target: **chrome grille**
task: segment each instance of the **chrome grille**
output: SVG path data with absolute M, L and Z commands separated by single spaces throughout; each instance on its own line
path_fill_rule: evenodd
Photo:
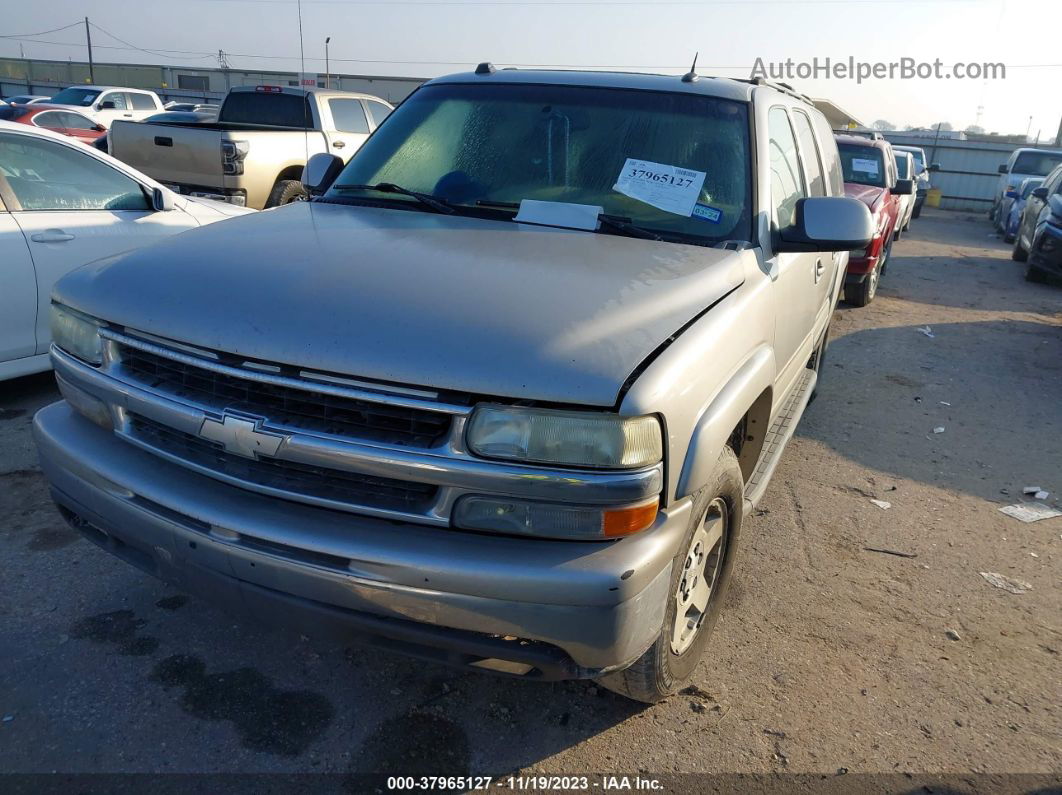
M 251 459 L 227 453 L 221 445 L 169 427 L 142 416 L 131 413 L 129 417 L 129 435 L 139 442 L 183 461 L 252 485 L 298 495 L 350 505 L 402 512 L 422 512 L 435 501 L 439 487 L 433 485 L 367 475 L 272 458 Z
M 133 382 L 179 399 L 184 399 L 218 412 L 230 410 L 268 418 L 269 424 L 307 432 L 320 432 L 365 441 L 419 448 L 431 448 L 445 439 L 451 427 L 452 417 L 447 413 L 356 399 L 247 379 L 209 369 L 120 343 L 119 348 L 123 374 Z

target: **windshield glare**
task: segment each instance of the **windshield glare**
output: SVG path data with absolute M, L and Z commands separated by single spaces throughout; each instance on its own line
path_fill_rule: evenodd
M 411 199 L 365 191 L 344 191 L 341 186 L 389 182 L 466 207 L 517 205 L 524 199 L 594 205 L 635 225 L 658 233 L 707 239 L 750 239 L 750 167 L 747 108 L 744 103 L 688 94 L 560 86 L 559 85 L 438 85 L 421 88 L 396 110 L 349 163 L 326 198 L 341 196 L 411 203 Z M 624 193 L 646 197 L 642 190 L 617 190 L 619 180 L 657 180 L 658 196 L 644 202 Z M 677 184 L 654 164 L 685 170 Z M 648 167 L 634 168 L 627 159 L 649 161 Z
M 840 143 L 838 147 L 840 154 L 845 182 L 880 187 L 885 187 L 885 171 L 881 150 L 875 147 L 871 147 Z
M 56 104 L 87 106 L 91 105 L 100 94 L 101 92 L 97 90 L 70 87 L 61 91 L 52 98 L 50 102 Z
M 1062 154 L 1037 152 L 1024 152 L 1019 154 L 1012 169 L 1013 174 L 1026 174 L 1040 176 L 1045 176 L 1062 161 Z

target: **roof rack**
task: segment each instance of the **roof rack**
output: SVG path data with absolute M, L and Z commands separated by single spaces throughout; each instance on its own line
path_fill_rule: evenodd
M 879 131 L 846 129 L 834 129 L 833 132 L 839 134 L 848 135 L 867 138 L 873 140 L 887 140 Z
M 745 82 L 753 85 L 769 87 L 814 107 L 814 101 L 808 96 L 796 91 L 791 85 L 781 82 L 771 81 L 761 77 L 744 79 L 740 78 L 732 78 L 739 82 Z

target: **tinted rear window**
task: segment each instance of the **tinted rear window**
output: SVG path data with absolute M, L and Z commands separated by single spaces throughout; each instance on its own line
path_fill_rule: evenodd
M 1062 154 L 1027 151 L 1020 153 L 1011 172 L 1018 174 L 1030 174 L 1040 176 L 1045 176 L 1062 161 Z
M 307 97 L 293 94 L 256 92 L 235 92 L 229 94 L 225 100 L 219 118 L 219 122 L 242 124 L 299 128 L 312 128 L 312 115 Z

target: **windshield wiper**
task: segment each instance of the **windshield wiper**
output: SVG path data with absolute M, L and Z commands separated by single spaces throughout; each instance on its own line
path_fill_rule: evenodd
M 603 213 L 597 217 L 602 225 L 627 234 L 633 237 L 658 241 L 664 241 L 663 237 L 656 233 L 631 223 L 629 218 L 624 218 Z
M 367 190 L 404 195 L 415 199 L 439 213 L 451 214 L 455 211 L 452 205 L 444 199 L 420 192 L 411 190 L 392 183 L 381 182 L 373 185 L 354 184 L 336 185 L 332 188 L 338 191 Z

